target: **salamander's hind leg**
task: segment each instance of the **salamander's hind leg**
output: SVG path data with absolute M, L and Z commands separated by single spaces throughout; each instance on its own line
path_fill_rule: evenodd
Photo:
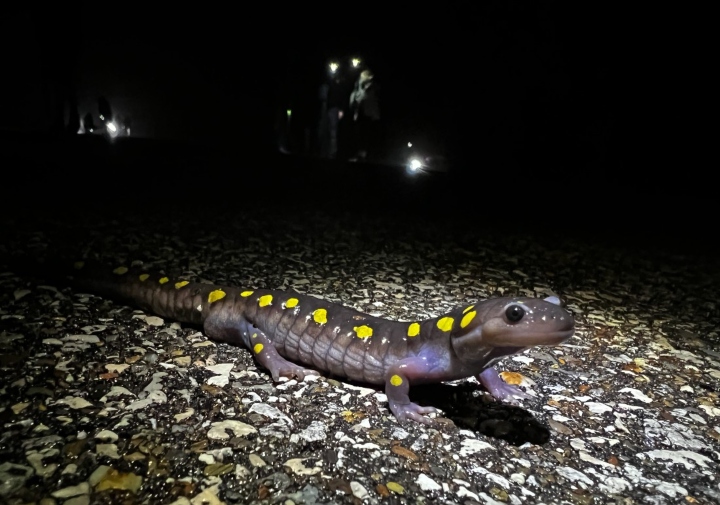
M 253 355 L 259 363 L 271 373 L 273 380 L 278 381 L 280 377 L 295 378 L 300 381 L 304 380 L 305 376 L 312 375 L 321 375 L 317 371 L 305 368 L 301 366 L 291 362 L 280 356 L 275 347 L 268 337 L 261 331 L 253 328 L 250 339 L 250 345 Z
M 512 403 L 516 403 L 518 399 L 528 399 L 533 397 L 516 386 L 506 383 L 495 369 L 491 367 L 486 369 L 476 377 L 481 383 L 490 393 L 494 398 Z
M 321 375 L 317 371 L 305 368 L 289 361 L 280 356 L 272 342 L 265 333 L 246 320 L 235 321 L 230 323 L 226 320 L 210 316 L 205 321 L 203 325 L 205 333 L 212 339 L 239 346 L 244 346 L 250 349 L 257 362 L 270 372 L 274 381 L 278 381 L 280 377 L 295 378 L 301 382 L 307 375 Z

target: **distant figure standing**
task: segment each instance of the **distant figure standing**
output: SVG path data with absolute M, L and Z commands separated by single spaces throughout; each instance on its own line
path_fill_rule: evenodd
M 92 134 L 96 128 L 94 124 L 93 115 L 89 112 L 84 116 L 83 121 L 83 126 L 85 134 Z
M 336 70 L 331 72 L 330 78 L 320 87 L 320 96 L 321 108 L 319 126 L 319 134 L 320 156 L 325 158 L 334 159 L 337 157 L 339 141 L 339 125 L 345 114 L 345 110 L 347 106 L 347 90 L 343 79 Z
M 367 69 L 362 71 L 350 96 L 350 107 L 353 112 L 353 116 L 355 135 L 355 149 L 357 157 L 361 159 L 378 159 L 380 155 L 381 133 L 380 124 L 380 107 L 377 86 L 374 80 L 374 73 Z

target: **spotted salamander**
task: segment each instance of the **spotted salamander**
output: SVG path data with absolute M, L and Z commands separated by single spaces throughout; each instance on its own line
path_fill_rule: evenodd
M 320 370 L 341 377 L 372 384 L 384 384 L 391 412 L 401 421 L 409 419 L 426 424 L 434 423 L 427 414 L 436 412 L 435 408 L 411 402 L 408 395 L 411 385 L 476 377 L 496 399 L 510 399 L 514 396 L 526 396 L 521 390 L 504 382 L 492 365 L 500 359 L 536 345 L 557 345 L 570 338 L 574 331 L 574 318 L 553 296 L 544 299 L 521 297 L 498 298 L 467 304 L 439 317 L 407 322 L 394 321 L 368 315 L 347 307 L 295 292 L 260 289 L 244 289 L 193 282 L 146 271 L 139 267 L 120 266 L 114 269 L 77 261 L 72 277 L 74 288 L 129 302 L 145 310 L 182 322 L 200 325 L 209 338 L 250 349 L 258 363 L 269 371 L 275 381 L 282 377 L 302 379 L 307 375 L 318 375 Z

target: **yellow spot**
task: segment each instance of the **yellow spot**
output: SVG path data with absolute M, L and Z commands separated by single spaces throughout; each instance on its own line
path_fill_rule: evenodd
M 85 263 L 84 261 L 78 261 L 73 264 L 74 268 L 78 270 L 82 269 L 84 267 Z
M 240 296 L 243 297 L 248 297 L 253 294 L 253 291 L 251 290 L 247 290 L 249 291 L 244 291 L 240 293 Z
M 189 284 L 189 281 L 181 281 L 176 283 L 175 284 L 175 288 L 178 289 L 179 289 Z
M 209 293 L 208 300 L 209 303 L 212 303 L 221 299 L 225 297 L 227 295 L 226 294 L 223 290 L 219 289 L 213 291 Z
M 296 298 L 289 298 L 285 304 L 286 309 L 287 308 L 293 308 L 297 306 L 299 302 L 300 301 Z
M 257 338 L 258 334 L 257 333 L 253 333 L 252 338 L 254 338 L 252 339 Z
M 362 325 L 362 326 L 355 327 L 353 328 L 359 338 L 364 339 L 371 337 L 373 334 L 373 329 L 370 327 L 366 325 Z
M 149 274 L 145 273 L 140 275 L 139 276 L 139 280 L 143 282 L 147 280 L 150 276 Z
M 393 375 L 390 379 L 390 383 L 394 386 L 398 386 L 402 385 L 403 381 L 401 377 L 398 375 Z
M 475 317 L 477 313 L 477 312 L 473 310 L 473 311 L 469 312 L 463 316 L 460 325 L 463 329 L 464 328 L 470 324 L 471 322 Z
M 128 272 L 128 268 L 124 266 L 122 266 L 113 270 L 113 273 L 117 275 L 122 275 Z
M 169 282 L 169 278 L 167 277 L 161 277 L 158 282 L 161 284 L 165 284 L 165 283 Z
M 471 305 L 467 307 L 463 310 L 463 314 L 467 313 L 469 311 L 474 308 L 474 305 Z
M 408 337 L 414 337 L 418 335 L 420 331 L 420 324 L 416 322 L 414 322 L 409 325 L 407 333 Z
M 264 307 L 270 305 L 271 305 L 273 297 L 272 295 L 268 294 L 269 295 L 264 295 L 259 298 L 258 302 L 260 307 Z
M 255 353 L 258 354 L 263 350 L 263 344 L 259 343 L 253 347 Z
M 452 317 L 444 317 L 437 321 L 437 327 L 442 331 L 447 332 L 451 331 L 453 326 L 454 320 Z
M 323 308 L 322 308 L 315 310 L 313 313 L 313 318 L 316 323 L 321 324 L 326 324 L 327 322 L 327 310 Z

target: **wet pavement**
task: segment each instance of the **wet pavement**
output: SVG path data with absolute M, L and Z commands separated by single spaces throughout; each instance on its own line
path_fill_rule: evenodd
M 720 503 L 720 309 L 718 305 L 718 261 L 710 256 L 682 254 L 570 236 L 518 233 L 472 226 L 472 221 L 425 215 L 421 222 L 409 214 L 369 214 L 260 205 L 241 208 L 213 205 L 211 199 L 203 205 L 178 205 L 172 213 L 135 211 L 133 205 L 105 212 L 59 211 L 25 219 L 18 213 L 4 216 L 0 270 L 0 501 L 11 504 L 162 503 L 166 504 L 267 503 L 380 503 L 517 504 L 525 503 L 626 504 Z M 530 349 L 497 364 L 506 381 L 524 387 L 532 397 L 512 406 L 492 400 L 473 379 L 410 389 L 413 400 L 442 409 L 434 426 L 396 422 L 382 390 L 328 376 L 274 383 L 246 349 L 212 342 L 198 329 L 18 271 L 8 258 L 51 256 L 58 254 L 98 258 L 112 267 L 134 261 L 200 281 L 257 288 L 292 289 L 379 316 L 405 321 L 437 316 L 457 306 L 500 295 L 559 296 L 577 320 L 576 335 L 562 346 Z

